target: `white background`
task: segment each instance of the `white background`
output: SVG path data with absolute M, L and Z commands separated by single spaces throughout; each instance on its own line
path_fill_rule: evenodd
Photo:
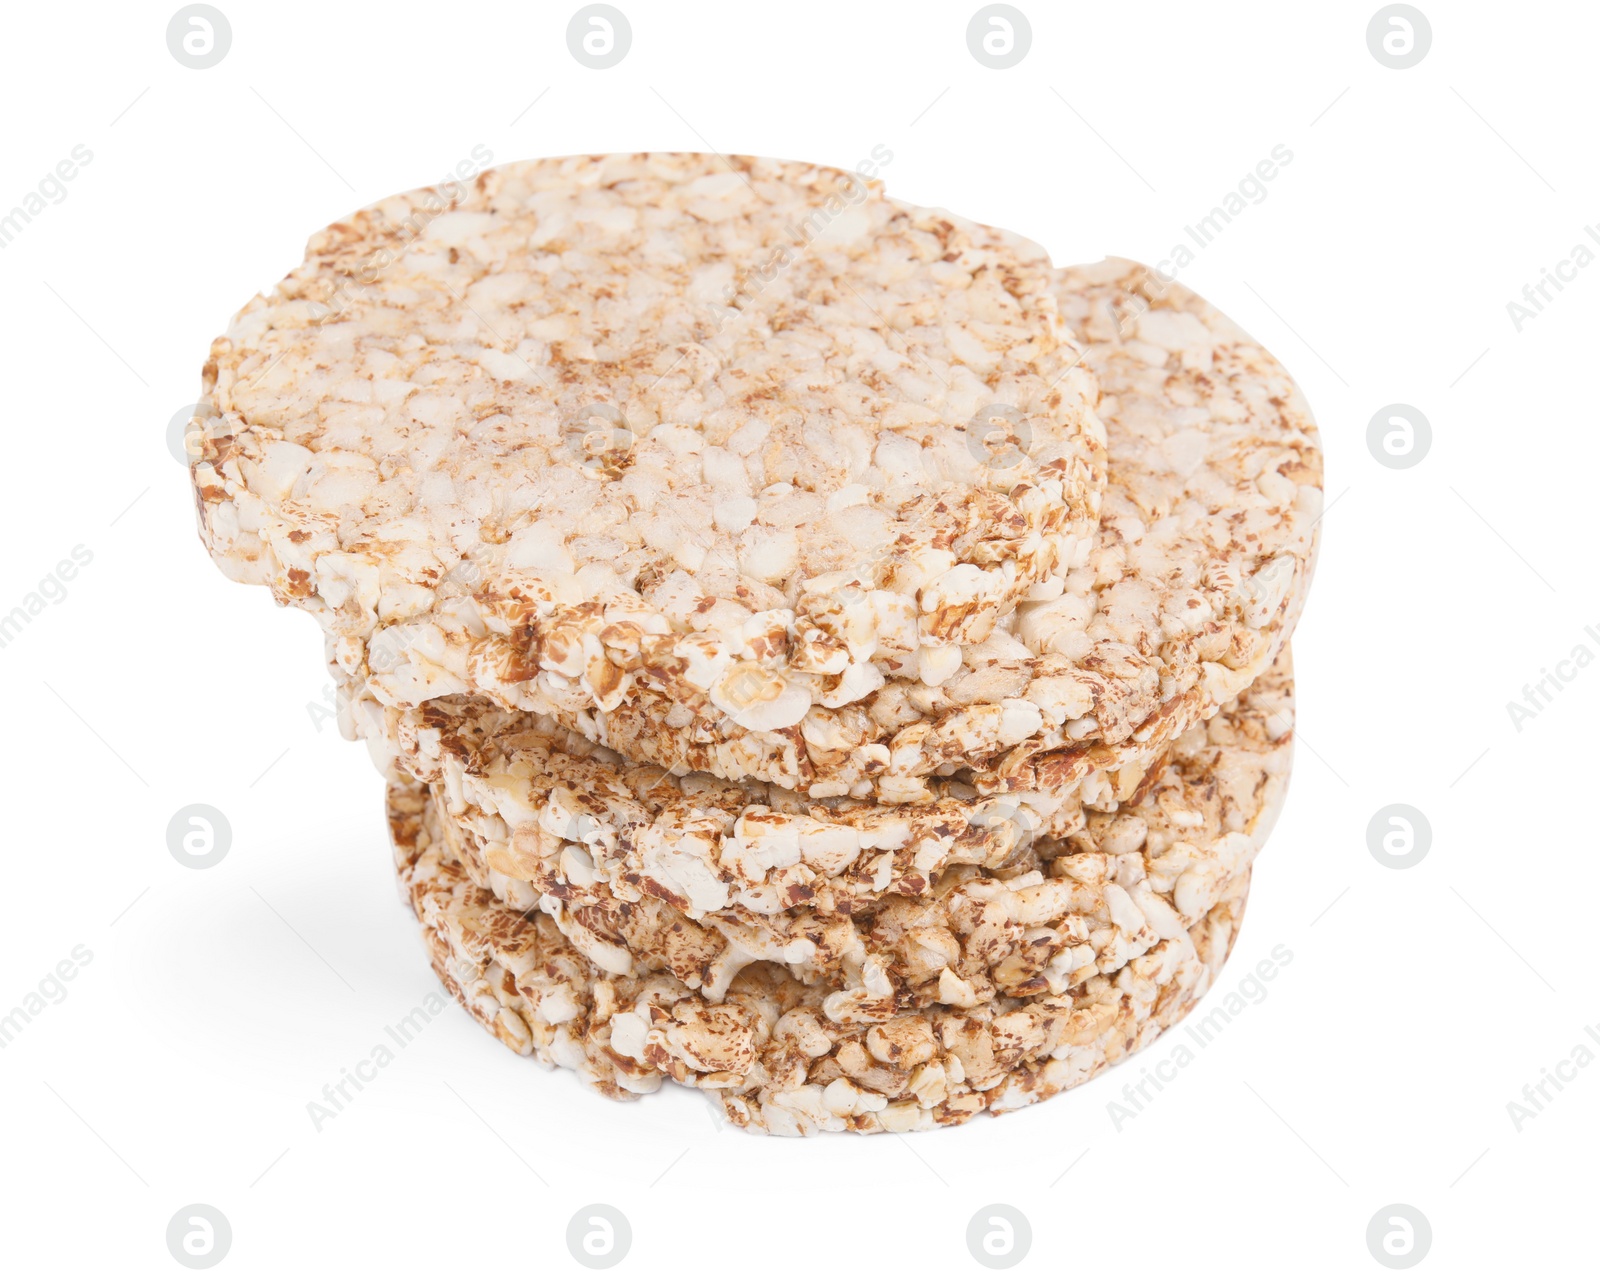
M 0 1247 L 9 1270 L 176 1270 L 163 1234 L 180 1205 L 209 1202 L 231 1219 L 234 1245 L 221 1269 L 575 1269 L 563 1236 L 575 1209 L 600 1200 L 625 1211 L 635 1238 L 622 1270 L 718 1263 L 771 1271 L 873 1261 L 965 1271 L 967 1220 L 995 1200 L 1022 1209 L 1034 1230 L 1025 1269 L 1378 1270 L 1364 1236 L 1374 1212 L 1397 1201 L 1422 1210 L 1434 1231 L 1424 1270 L 1592 1266 L 1598 1063 L 1517 1131 L 1506 1106 L 1600 1024 L 1593 899 L 1600 882 L 1592 801 L 1600 667 L 1589 667 L 1519 732 L 1505 705 L 1581 642 L 1596 654 L 1594 361 L 1600 265 L 1587 269 L 1518 333 L 1505 307 L 1600 222 L 1594 59 L 1600 16 L 1591 6 L 1423 3 L 1434 45 L 1413 70 L 1379 66 L 1364 38 L 1375 4 L 1067 4 L 1025 0 L 1034 46 L 1014 70 L 980 67 L 964 40 L 975 3 L 619 3 L 633 23 L 632 52 L 611 71 L 578 66 L 564 40 L 573 5 L 218 3 L 232 23 L 232 51 L 212 70 L 185 69 L 166 50 L 170 2 L 12 6 L 0 42 L 0 213 L 82 143 L 94 159 L 0 254 L 8 452 L 0 612 L 20 603 L 76 544 L 94 559 L 1 655 L 12 812 L 0 953 L 0 1014 L 81 943 L 93 960 L 0 1054 Z M 196 397 L 208 343 L 240 305 L 298 263 L 307 234 L 361 204 L 436 180 L 480 143 L 500 161 L 583 151 L 712 148 L 853 165 L 883 143 L 889 192 L 1026 232 L 1065 263 L 1116 253 L 1155 262 L 1280 142 L 1294 161 L 1180 276 L 1265 341 L 1302 381 L 1323 426 L 1330 500 L 1318 580 L 1297 641 L 1302 743 L 1289 808 L 1259 863 L 1247 921 L 1222 989 L 1280 943 L 1294 961 L 1139 1117 L 1115 1130 L 1106 1107 L 1144 1059 L 1026 1112 L 920 1136 L 782 1141 L 717 1131 L 702 1098 L 684 1090 L 616 1106 L 501 1049 L 453 1005 L 319 1133 L 305 1106 L 437 986 L 392 882 L 378 779 L 362 751 L 312 719 L 326 685 L 314 623 L 222 578 L 197 543 L 187 478 L 164 444 L 168 418 Z M 195 872 L 167 853 L 167 820 L 192 801 L 225 811 L 235 840 L 220 866 Z M 1382 468 L 1365 445 L 1369 418 L 1398 400 L 1432 421 L 1432 452 L 1408 471 Z M 1368 854 L 1367 821 L 1391 801 L 1425 811 L 1434 841 L 1423 863 L 1398 872 Z

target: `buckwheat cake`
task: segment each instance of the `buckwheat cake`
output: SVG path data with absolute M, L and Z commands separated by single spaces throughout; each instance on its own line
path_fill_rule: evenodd
M 1023 1106 L 1080 1083 L 1176 1023 L 1212 983 L 1238 931 L 1254 861 L 1283 806 L 1293 745 L 1292 637 L 1315 565 L 1322 500 L 1321 448 L 1306 400 L 1271 355 L 1195 294 L 1126 260 L 1055 270 L 1041 248 L 1010 233 L 888 199 L 877 184 L 827 167 L 742 157 L 641 153 L 534 161 L 486 171 L 470 188 L 397 195 L 318 232 L 301 267 L 238 314 L 206 363 L 193 482 L 202 542 L 224 572 L 318 618 L 339 693 L 341 731 L 366 742 L 386 780 L 397 872 L 439 978 L 503 1043 L 620 1098 L 676 1081 L 708 1091 L 731 1123 L 760 1132 L 919 1130 Z
M 1267 352 L 1194 293 L 1116 260 L 1056 273 L 1060 307 L 1084 334 L 1085 356 L 1105 391 L 1098 410 L 1106 425 L 1110 463 L 1097 544 L 1056 598 L 1025 603 L 980 643 L 963 648 L 962 672 L 939 687 L 898 677 L 844 710 L 808 716 L 787 732 L 751 732 L 644 693 L 606 713 L 553 713 L 561 723 L 624 755 L 685 772 L 759 778 L 818 798 L 846 793 L 889 804 L 934 801 L 937 775 L 955 774 L 982 793 L 1009 793 L 1047 828 L 1069 829 L 1081 805 L 1105 808 L 1130 795 L 1170 740 L 1212 713 L 1267 667 L 1292 632 L 1312 579 L 1321 503 L 1321 456 L 1317 433 L 1300 391 Z M 345 727 L 378 744 L 397 735 L 403 710 L 379 702 L 365 669 L 345 670 L 335 645 L 332 669 L 350 713 Z
M 206 364 L 200 456 L 192 469 L 205 541 L 222 569 L 316 615 L 336 642 L 337 658 L 387 704 L 408 705 L 467 691 L 579 720 L 650 693 L 743 730 L 788 732 L 856 704 L 892 678 L 943 684 L 1021 599 L 1054 597 L 1087 558 L 1104 482 L 1104 432 L 1093 411 L 1095 384 L 1061 321 L 1044 251 L 1009 233 L 894 202 L 852 173 L 783 161 L 660 153 L 536 161 L 489 170 L 447 210 L 429 214 L 430 191 L 388 199 L 313 237 L 303 266 L 238 314 Z
M 943 688 L 888 683 L 853 711 L 865 735 L 878 730 L 889 742 L 839 750 L 812 747 L 812 719 L 768 748 L 753 731 L 718 732 L 714 743 L 675 706 L 656 730 L 635 729 L 639 713 L 629 706 L 580 720 L 584 733 L 628 757 L 649 760 L 681 773 L 750 775 L 821 799 L 838 791 L 833 781 L 794 785 L 797 766 L 821 759 L 831 775 L 866 775 L 846 786 L 867 801 L 932 805 L 923 819 L 938 819 L 953 787 L 921 772 L 930 764 L 982 796 L 1004 795 L 1039 832 L 1070 833 L 1085 806 L 1107 810 L 1133 793 L 1173 739 L 1250 684 L 1288 641 L 1312 576 L 1321 496 L 1321 461 L 1316 432 L 1297 388 L 1265 352 L 1214 309 L 1175 283 L 1163 286 L 1132 263 L 1114 261 L 1058 274 L 1061 307 L 1087 335 L 1086 358 L 1099 372 L 1111 462 L 1097 546 L 1057 600 L 1025 604 L 983 643 L 964 649 L 964 672 Z M 347 713 L 343 725 L 386 754 L 396 740 L 429 741 L 437 734 L 551 733 L 544 716 L 507 714 L 481 699 L 444 698 L 424 714 L 385 706 L 334 663 Z M 829 717 L 830 732 L 853 719 L 841 711 Z M 1006 726 L 1006 719 L 1027 722 L 1026 739 Z M 570 738 L 559 749 L 581 753 Z
M 761 778 L 817 796 L 846 792 L 888 802 L 925 800 L 930 775 L 960 772 L 982 791 L 1032 792 L 1044 799 L 1102 803 L 1126 796 L 1144 772 L 1138 757 L 1214 712 L 1269 665 L 1292 631 L 1310 587 L 1322 504 L 1322 461 L 1318 433 L 1303 394 L 1277 361 L 1234 323 L 1191 291 L 1131 261 L 1112 260 L 1055 272 L 1055 294 L 1101 386 L 1098 412 L 1107 429 L 1109 473 L 1096 545 L 1055 598 L 1036 597 L 965 652 L 949 679 L 895 680 L 840 713 L 808 716 L 790 732 L 747 730 L 650 694 L 579 722 L 585 733 L 626 755 L 677 769 Z
M 741 971 L 720 1003 L 713 1004 L 669 975 L 617 976 L 587 962 L 543 912 L 522 913 L 476 885 L 445 848 L 436 811 L 421 786 L 392 785 L 389 816 L 402 894 L 418 917 L 431 963 L 444 985 L 495 1037 L 520 1054 L 575 1071 L 585 1083 L 616 1099 L 654 1092 L 665 1079 L 705 1090 L 731 1123 L 751 1131 L 793 1135 L 823 1131 L 908 1132 L 964 1122 L 982 1111 L 1000 1115 L 1076 1086 L 1149 1044 L 1186 1015 L 1213 983 L 1233 945 L 1248 892 L 1248 870 L 1198 923 L 1160 942 L 1110 976 L 1096 975 L 1067 993 L 999 1000 L 966 1010 L 941 1006 L 884 1015 L 879 1021 L 833 1022 L 823 1010 L 824 994 L 765 961 Z
M 856 802 L 801 802 L 773 787 L 762 805 L 749 789 L 696 776 L 686 780 L 606 756 L 570 757 L 549 737 L 439 738 L 436 754 L 406 763 L 403 776 L 429 780 L 448 850 L 477 884 L 518 908 L 544 910 L 585 959 L 614 974 L 665 970 L 715 1002 L 742 968 L 761 960 L 780 965 L 801 982 L 836 988 L 825 1004 L 830 1016 L 847 1021 L 861 1004 L 974 1006 L 1000 996 L 1063 991 L 1096 973 L 1105 974 L 1200 918 L 1231 879 L 1249 866 L 1274 824 L 1286 791 L 1292 746 L 1293 689 L 1287 650 L 1271 670 L 1216 716 L 1180 737 L 1134 798 L 1110 813 L 1092 812 L 1070 838 L 1038 838 L 998 799 L 879 809 Z
M 606 461 L 563 449 L 594 442 L 592 404 L 578 403 L 578 434 L 556 435 L 563 402 L 537 382 L 504 385 L 452 348 L 443 354 L 428 343 L 433 307 L 470 324 L 484 315 L 468 302 L 479 257 L 423 239 L 457 216 L 500 217 L 456 209 L 425 223 L 416 243 L 375 273 L 381 307 L 349 284 L 358 272 L 346 240 L 396 239 L 408 223 L 400 208 L 378 207 L 313 241 L 310 263 L 269 298 L 252 303 L 214 350 L 209 398 L 206 453 L 194 469 L 208 544 L 230 574 L 270 581 L 278 597 L 316 610 L 335 636 L 334 655 L 346 678 L 391 705 L 471 688 L 511 704 L 550 713 L 629 756 L 730 777 L 764 778 L 820 796 L 849 793 L 893 801 L 918 798 L 929 774 L 961 762 L 998 787 L 1066 789 L 1109 768 L 1083 764 L 1095 745 L 1117 746 L 1165 712 L 1173 734 L 1220 703 L 1265 664 L 1307 582 L 1321 487 L 1315 430 L 1298 390 L 1272 359 L 1212 308 L 1174 284 L 1152 294 L 1150 274 L 1126 262 L 1056 274 L 1054 301 L 1099 338 L 1087 360 L 1109 377 L 1108 412 L 1125 396 L 1136 403 L 1119 449 L 1125 500 L 1115 543 L 1088 564 L 1083 539 L 1057 540 L 1046 577 L 1009 569 L 1031 600 L 1015 623 L 1003 623 L 1015 591 L 972 612 L 923 572 L 885 568 L 884 547 L 862 549 L 904 588 L 867 588 L 874 581 L 811 569 L 826 564 L 810 557 L 782 579 L 784 598 L 761 592 L 734 552 L 732 576 L 717 576 L 729 560 L 718 556 L 691 572 L 645 537 L 630 565 L 615 537 L 576 534 L 565 494 L 616 489 L 633 531 L 653 517 L 628 507 L 662 490 L 678 497 L 715 488 L 704 467 L 728 449 L 704 441 L 737 416 L 741 431 L 763 412 L 799 429 L 819 408 L 788 380 L 771 396 L 708 412 L 703 390 L 650 408 L 696 418 L 688 433 L 668 422 L 599 431 Z M 979 447 L 966 427 L 906 436 L 892 392 L 864 404 L 883 437 L 864 471 L 847 457 L 821 481 L 782 462 L 791 481 L 759 488 L 791 505 L 834 496 L 864 475 L 879 490 L 877 508 L 919 524 L 924 512 L 949 536 L 956 516 L 968 535 L 949 542 L 986 558 L 995 541 L 972 541 L 996 514 L 973 489 L 929 512 L 929 472 L 898 471 L 907 482 L 887 485 L 877 454 L 917 442 L 925 467 L 937 457 L 973 465 L 1014 504 L 1039 492 L 1011 471 L 1038 467 L 1036 421 L 988 417 L 1027 439 L 1003 443 L 1005 466 Z M 485 174 L 474 197 L 490 208 L 525 199 L 525 216 L 504 216 L 524 234 L 540 233 L 540 209 L 573 201 L 596 160 L 519 165 Z M 701 328 L 702 344 L 681 343 L 684 364 L 703 357 L 731 377 L 717 344 L 760 330 L 764 355 L 775 349 L 763 305 L 821 271 L 861 269 L 848 253 L 806 252 L 719 332 Z M 459 438 L 460 419 L 434 428 L 413 418 L 434 409 L 439 392 L 416 384 L 436 375 L 512 408 Z M 386 339 L 411 351 L 406 379 L 373 372 L 330 381 L 352 358 L 344 347 L 386 324 L 400 330 Z M 656 335 L 631 329 L 600 348 L 620 361 L 584 364 L 635 386 L 634 364 L 661 346 Z M 1097 457 L 1100 426 L 1079 400 L 1093 393 L 1092 379 L 1074 366 L 1057 385 L 1075 385 L 1079 449 Z M 567 540 L 600 557 L 517 548 L 543 536 L 553 506 Z M 836 508 L 788 528 L 797 545 L 811 545 L 813 532 L 837 547 Z M 560 601 L 546 585 L 604 578 L 606 605 L 596 613 L 590 596 Z M 391 549 L 422 542 L 438 550 L 430 564 L 406 577 Z M 894 210 L 876 248 L 908 213 L 857 182 L 865 208 Z M 1102 470 L 1078 463 L 1080 508 L 1093 507 Z M 414 277 L 422 267 L 464 270 L 458 291 Z M 771 218 L 730 212 L 723 220 L 761 238 Z M 630 165 L 673 162 L 712 170 L 708 157 L 625 157 Z M 790 205 L 815 210 L 816 186 L 795 180 Z M 681 527 L 717 529 L 715 508 L 699 507 Z M 938 574 L 937 580 L 973 579 L 978 562 L 963 561 Z M 831 295 L 861 299 L 854 281 L 830 274 Z M 775 447 L 765 416 L 754 425 L 764 457 Z M 1052 346 L 1051 369 L 1078 357 L 1067 342 Z M 751 545 L 772 528 L 759 519 L 737 534 Z M 672 170 L 681 193 L 711 180 Z M 448 530 L 426 503 L 431 493 L 446 501 Z M 481 508 L 476 515 L 454 500 L 465 484 Z M 886 606 L 900 616 L 899 638 L 888 638 Z M 485 469 L 474 469 L 457 452 L 490 455 Z M 365 509 L 369 486 L 395 500 Z M 884 311 L 876 304 L 859 313 L 870 330 Z M 902 380 L 908 402 L 927 390 L 926 384 Z M 542 357 L 562 359 L 566 344 L 541 345 Z M 680 386 L 665 377 L 652 391 L 658 399 Z M 489 280 L 504 273 L 487 247 Z M 970 617 L 953 630 L 934 617 Z M 397 402 L 346 402 L 373 393 Z M 728 585 L 703 588 L 699 573 Z M 1016 307 L 1026 320 L 1044 305 Z M 1022 242 L 974 227 L 973 234 Z M 955 228 L 946 215 L 919 214 Z M 913 546 L 936 543 L 908 532 Z M 921 274 L 951 262 L 923 262 Z M 747 471 L 767 464 L 746 456 Z M 520 315 L 531 302 L 510 299 Z

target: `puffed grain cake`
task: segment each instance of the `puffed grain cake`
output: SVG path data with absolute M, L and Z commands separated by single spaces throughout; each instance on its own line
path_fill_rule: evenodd
M 835 1024 L 820 1012 L 821 995 L 766 962 L 743 970 L 721 1002 L 713 1005 L 669 975 L 618 978 L 588 963 L 544 913 L 523 914 L 477 886 L 444 847 L 432 802 L 421 787 L 396 785 L 390 789 L 390 823 L 402 896 L 418 917 L 430 962 L 442 983 L 488 1031 L 519 1054 L 576 1072 L 583 1082 L 611 1098 L 629 1098 L 657 1090 L 665 1079 L 705 1090 L 732 1124 L 753 1132 L 798 1135 L 822 1131 L 909 1132 L 962 1123 L 979 1113 L 1003 1114 L 1073 1088 L 1152 1042 L 1186 1015 L 1213 984 L 1236 939 L 1248 892 L 1248 870 L 1198 924 L 1161 941 L 1110 977 L 1097 975 L 1067 994 L 998 1001 L 966 1010 L 937 1006 L 870 1023 Z
M 847 792 L 887 803 L 928 800 L 930 776 L 959 773 L 984 792 L 1038 793 L 1040 800 L 1107 805 L 1125 797 L 1143 773 L 1139 758 L 1217 710 L 1269 666 L 1293 631 L 1312 578 L 1322 505 L 1322 459 L 1317 429 L 1301 390 L 1267 351 L 1197 294 L 1132 262 L 1113 260 L 1056 271 L 1055 292 L 1103 389 L 1098 411 L 1107 429 L 1109 473 L 1096 544 L 1085 564 L 1068 574 L 1060 597 L 1027 602 L 982 642 L 964 649 L 961 669 L 937 687 L 898 679 L 844 711 L 809 715 L 792 731 L 747 731 L 708 712 L 688 717 L 682 704 L 647 694 L 606 713 L 562 714 L 577 729 L 624 755 L 684 771 L 763 779 L 818 796 Z
M 388 199 L 313 237 L 303 266 L 238 314 L 206 364 L 200 456 L 193 468 L 204 541 L 223 570 L 319 617 L 344 664 L 390 705 L 474 690 L 523 707 L 551 696 L 584 709 L 612 709 L 647 691 L 712 710 L 731 725 L 778 731 L 857 702 L 891 678 L 943 682 L 1021 599 L 1060 594 L 1062 576 L 1086 560 L 1104 483 L 1104 431 L 1091 410 L 1097 391 L 1058 315 L 1044 251 L 1014 235 L 887 199 L 877 185 L 837 170 L 773 160 L 662 154 L 573 157 L 491 169 L 446 210 L 428 211 L 428 191 Z
M 1321 505 L 1321 457 L 1317 433 L 1298 388 L 1262 348 L 1191 291 L 1160 282 L 1132 262 L 1111 261 L 1059 272 L 1057 292 L 1063 309 L 1085 333 L 1086 356 L 1106 390 L 1099 409 L 1108 427 L 1110 469 L 1097 545 L 1057 599 L 1025 604 L 983 643 L 964 649 L 961 675 L 940 688 L 892 682 L 850 709 L 813 717 L 787 732 L 752 732 L 685 715 L 685 707 L 637 700 L 606 713 L 546 714 L 621 754 L 680 772 L 760 779 L 820 799 L 848 793 L 868 802 L 936 807 L 949 788 L 939 775 L 1023 808 L 1042 831 L 1070 832 L 1083 807 L 1108 810 L 1131 795 L 1172 740 L 1212 714 L 1271 665 L 1294 629 L 1312 577 Z M 346 713 L 344 727 L 384 752 L 428 715 L 382 705 L 334 661 Z M 446 700 L 433 715 L 486 715 L 478 734 L 538 728 L 540 714 L 528 714 L 522 727 L 488 702 Z
M 853 802 L 798 802 L 777 787 L 764 793 L 698 776 L 685 781 L 599 753 L 575 759 L 546 735 L 463 737 L 440 731 L 427 752 L 402 752 L 405 775 L 430 781 L 450 853 L 478 884 L 519 909 L 541 908 L 586 959 L 617 975 L 664 970 L 716 1002 L 742 967 L 769 960 L 803 983 L 835 989 L 823 1007 L 835 1021 L 937 1003 L 969 1007 L 1000 997 L 1064 991 L 1097 973 L 1106 974 L 1198 920 L 1260 850 L 1283 804 L 1292 756 L 1293 683 L 1287 650 L 1274 667 L 1218 715 L 1180 737 L 1131 800 L 1110 813 L 1092 812 L 1071 837 L 1034 837 L 1003 800 L 949 798 L 933 806 L 876 808 Z

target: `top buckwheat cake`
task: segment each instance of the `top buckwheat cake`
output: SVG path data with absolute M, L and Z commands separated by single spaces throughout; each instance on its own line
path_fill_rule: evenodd
M 787 732 L 847 711 L 890 682 L 943 686 L 1023 600 L 1053 600 L 1088 559 L 1106 473 L 1095 382 L 1061 318 L 1045 253 L 1017 236 L 893 201 L 856 175 L 795 162 L 645 153 L 525 162 L 488 171 L 450 202 L 429 190 L 391 198 L 313 236 L 304 265 L 244 309 L 210 351 L 194 480 L 205 542 L 222 569 L 318 616 L 338 655 L 385 704 L 406 706 L 461 692 L 577 718 L 649 698 L 744 732 Z
M 923 679 L 888 679 L 878 690 L 839 711 L 808 713 L 797 729 L 755 732 L 727 723 L 708 702 L 697 711 L 648 689 L 608 713 L 546 711 L 561 724 L 631 760 L 650 762 L 682 775 L 700 772 L 736 781 L 761 780 L 814 799 L 847 797 L 893 805 L 937 803 L 943 776 L 1029 806 L 1047 832 L 1065 834 L 1082 806 L 1104 810 L 1129 797 L 1168 744 L 1250 686 L 1283 650 L 1305 600 L 1313 569 L 1321 504 L 1321 453 L 1311 414 L 1295 384 L 1269 354 L 1203 299 L 1131 262 L 1115 260 L 1056 272 L 1056 293 L 1101 384 L 1110 465 L 1098 537 L 1085 563 L 1067 574 L 1057 597 L 1025 602 L 982 642 L 963 648 L 961 669 L 936 686 Z M 418 710 L 382 705 L 363 669 L 342 666 L 335 646 L 333 668 L 347 712 L 345 727 L 384 752 L 401 733 L 428 725 Z M 495 715 L 492 702 L 468 697 L 450 713 Z
M 1053 598 L 1037 592 L 964 655 L 949 679 L 896 679 L 838 713 L 810 715 L 788 732 L 747 730 L 648 691 L 609 713 L 586 715 L 583 733 L 626 756 L 674 769 L 765 780 L 818 797 L 847 795 L 892 803 L 932 801 L 931 776 L 959 774 L 983 793 L 1034 793 L 1047 808 L 1077 801 L 1103 808 L 1129 796 L 1158 748 L 1212 715 L 1269 667 L 1292 633 L 1312 579 L 1322 502 L 1322 460 L 1318 433 L 1303 393 L 1271 354 L 1200 296 L 1132 261 L 1112 260 L 1054 271 L 1055 296 L 1103 390 L 1097 410 L 1107 429 L 1109 471 L 1095 547 Z

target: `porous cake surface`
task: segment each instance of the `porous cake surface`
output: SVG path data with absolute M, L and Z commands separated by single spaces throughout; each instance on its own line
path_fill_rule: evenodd
M 837 714 L 810 714 L 791 732 L 751 731 L 648 695 L 575 723 L 620 753 L 679 769 L 764 778 L 817 795 L 848 791 L 886 801 L 919 800 L 931 775 L 960 769 L 982 788 L 1119 799 L 1109 775 L 1134 759 L 1152 738 L 1170 739 L 1217 710 L 1269 666 L 1293 630 L 1311 582 L 1323 496 L 1320 439 L 1303 394 L 1272 355 L 1197 294 L 1130 261 L 1110 261 L 1055 272 L 1055 294 L 1103 391 L 1098 407 L 1108 438 L 1109 474 L 1095 545 L 1082 565 L 1067 573 L 1058 596 L 1027 601 L 982 642 L 964 648 L 961 665 L 936 685 L 899 679 Z
M 1083 335 L 1085 354 L 1104 390 L 1098 409 L 1107 426 L 1109 475 L 1096 542 L 1083 564 L 1067 573 L 1056 596 L 1025 601 L 981 642 L 963 647 L 961 665 L 944 681 L 895 677 L 858 702 L 831 711 L 814 707 L 794 729 L 750 731 L 730 721 L 707 698 L 692 704 L 648 689 L 608 712 L 592 711 L 542 678 L 547 693 L 518 701 L 622 755 L 672 770 L 768 781 L 814 798 L 849 795 L 880 804 L 935 803 L 949 775 L 986 794 L 1004 794 L 1050 820 L 1071 819 L 1080 806 L 1107 809 L 1127 798 L 1172 740 L 1217 711 L 1272 664 L 1293 631 L 1312 579 L 1322 498 L 1322 460 L 1317 432 L 1299 389 L 1270 355 L 1197 295 L 1130 262 L 1112 261 L 1056 273 L 1059 306 Z M 372 740 L 393 739 L 402 724 L 366 687 L 366 669 L 346 670 L 335 657 L 333 668 L 351 710 L 347 727 Z
M 316 614 L 375 696 L 394 705 L 475 690 L 516 706 L 558 700 L 573 712 L 610 709 L 647 693 L 751 730 L 790 731 L 808 714 L 856 704 L 890 679 L 943 681 L 1023 598 L 1058 595 L 1063 576 L 1086 560 L 1105 478 L 1094 381 L 1060 319 L 1044 252 L 1018 236 L 896 202 L 853 174 L 793 162 L 653 153 L 537 161 L 491 169 L 448 207 L 431 211 L 429 191 L 388 199 L 314 236 L 304 266 L 243 309 L 211 351 L 194 476 L 205 541 L 222 568 Z
M 390 788 L 390 822 L 402 895 L 417 915 L 431 964 L 441 981 L 483 1026 L 518 1054 L 573 1071 L 587 1084 L 615 1099 L 651 1093 L 667 1079 L 706 1091 L 731 1123 L 754 1132 L 796 1135 L 823 1131 L 908 1132 L 965 1122 L 979 1113 L 1001 1114 L 1073 1088 L 1152 1042 L 1189 1012 L 1216 979 L 1238 933 L 1249 885 L 1247 870 L 1199 922 L 1166 938 L 1110 976 L 1097 975 L 1066 994 L 1003 999 L 966 1009 L 941 1005 L 846 1023 L 830 1020 L 823 1008 L 825 993 L 764 962 L 743 970 L 720 1001 L 713 1003 L 669 974 L 617 976 L 589 962 L 542 912 L 523 913 L 476 885 L 449 852 L 425 789 L 396 785 Z
M 449 851 L 478 885 L 519 908 L 545 911 L 584 956 L 611 972 L 665 971 L 717 1000 L 740 970 L 760 960 L 780 965 L 801 982 L 834 988 L 827 1013 L 845 1022 L 868 1006 L 976 1005 L 1001 996 L 1064 991 L 1097 973 L 1106 974 L 1198 920 L 1250 865 L 1276 820 L 1287 790 L 1293 739 L 1293 687 L 1287 651 L 1274 668 L 1209 721 L 1179 738 L 1130 799 L 1111 811 L 1081 813 L 1070 835 L 1035 835 L 1024 810 L 970 793 L 925 806 L 882 808 L 851 801 L 805 802 L 781 790 L 674 776 L 597 752 L 574 758 L 551 736 L 440 736 L 401 755 L 409 775 L 430 781 Z

